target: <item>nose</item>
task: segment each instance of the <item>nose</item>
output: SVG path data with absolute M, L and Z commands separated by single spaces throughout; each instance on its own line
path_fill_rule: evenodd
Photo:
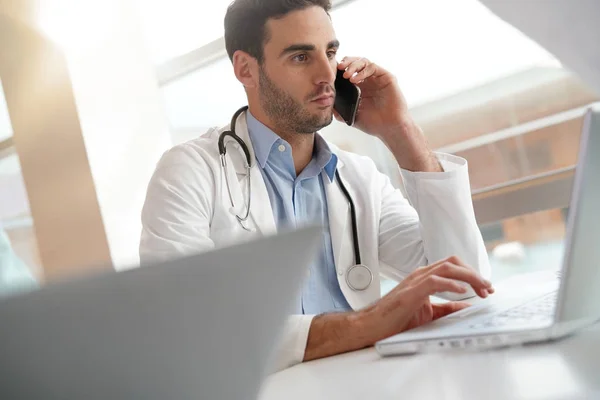
M 317 63 L 315 63 L 315 85 L 327 85 L 333 88 L 336 76 L 337 62 L 327 57 L 326 53 L 320 57 Z

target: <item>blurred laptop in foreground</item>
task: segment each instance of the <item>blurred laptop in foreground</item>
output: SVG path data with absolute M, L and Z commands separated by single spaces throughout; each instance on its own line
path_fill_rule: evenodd
M 32 293 L 0 301 L 0 350 L 2 361 L 0 365 L 0 399 L 251 399 L 257 396 L 261 382 L 268 371 L 285 318 L 292 310 L 294 296 L 298 293 L 308 266 L 316 252 L 321 229 L 312 227 L 228 248 L 132 270 L 48 286 Z

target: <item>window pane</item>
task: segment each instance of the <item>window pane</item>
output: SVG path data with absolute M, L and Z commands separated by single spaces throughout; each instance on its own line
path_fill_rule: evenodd
M 7 107 L 1 80 L 0 81 L 0 142 L 1 142 L 13 136 L 11 124 L 9 119 Z
M 171 126 L 174 144 L 196 137 L 212 126 L 223 126 L 228 124 L 236 109 L 248 103 L 242 85 L 235 77 L 231 63 L 228 58 L 224 58 L 162 88 L 166 110 Z
M 502 233 L 501 237 L 492 237 L 484 238 L 489 253 L 494 283 L 518 274 L 547 270 L 559 270 L 562 266 L 566 225 L 565 210 L 560 209 L 542 211 L 505 220 L 500 222 Z M 483 226 L 481 231 L 485 231 L 487 227 Z
M 479 189 L 501 183 L 576 165 L 578 159 L 579 143 L 582 126 L 582 117 L 552 126 L 533 131 L 517 136 L 455 153 L 468 160 L 472 189 Z
M 150 1 L 136 0 L 136 7 L 139 14 L 143 32 L 152 60 L 156 63 L 162 63 L 173 57 L 187 53 L 216 39 L 223 36 L 223 22 L 226 10 L 231 0 L 192 1 L 188 0 L 162 0 Z
M 0 211 L 0 298 L 15 292 L 32 288 L 36 286 L 36 278 L 41 270 L 35 234 L 29 208 L 29 204 L 21 172 L 19 161 L 14 149 L 5 149 L 0 152 Z M 0 123 L 4 132 L 12 132 L 5 102 L 2 98 L 0 105 Z
M 414 106 L 469 89 L 536 65 L 558 65 L 557 61 L 539 46 L 518 31 L 495 16 L 476 0 L 433 0 L 411 1 L 383 0 L 357 0 L 335 11 L 332 16 L 337 35 L 341 43 L 340 54 L 366 56 L 396 74 L 410 106 Z M 358 27 L 356 21 L 362 21 Z

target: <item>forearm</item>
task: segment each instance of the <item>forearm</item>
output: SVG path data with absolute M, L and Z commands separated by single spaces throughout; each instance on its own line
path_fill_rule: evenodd
M 308 361 L 365 348 L 373 345 L 375 341 L 375 337 L 369 328 L 369 317 L 367 312 L 348 312 L 344 313 L 324 314 L 314 318 L 310 327 L 304 359 L 304 361 Z
M 411 118 L 406 118 L 399 126 L 395 127 L 388 133 L 381 138 L 393 155 L 401 168 L 409 171 L 418 172 L 443 172 L 443 168 L 429 147 L 426 139 L 421 130 Z

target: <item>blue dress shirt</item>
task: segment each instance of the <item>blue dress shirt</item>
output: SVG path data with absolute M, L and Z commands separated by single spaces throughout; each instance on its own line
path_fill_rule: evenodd
M 323 179 L 334 180 L 337 161 L 337 156 L 333 154 L 325 141 L 320 135 L 316 133 L 313 156 L 310 162 L 298 176 L 296 175 L 291 146 L 263 124 L 256 120 L 248 111 L 247 116 L 247 125 L 257 161 L 264 179 L 278 230 L 294 228 L 313 223 L 317 223 L 324 227 L 321 248 L 315 260 L 310 266 L 310 272 L 296 305 L 296 314 L 317 314 L 352 310 L 340 289 L 336 273 L 329 224 L 327 201 Z

